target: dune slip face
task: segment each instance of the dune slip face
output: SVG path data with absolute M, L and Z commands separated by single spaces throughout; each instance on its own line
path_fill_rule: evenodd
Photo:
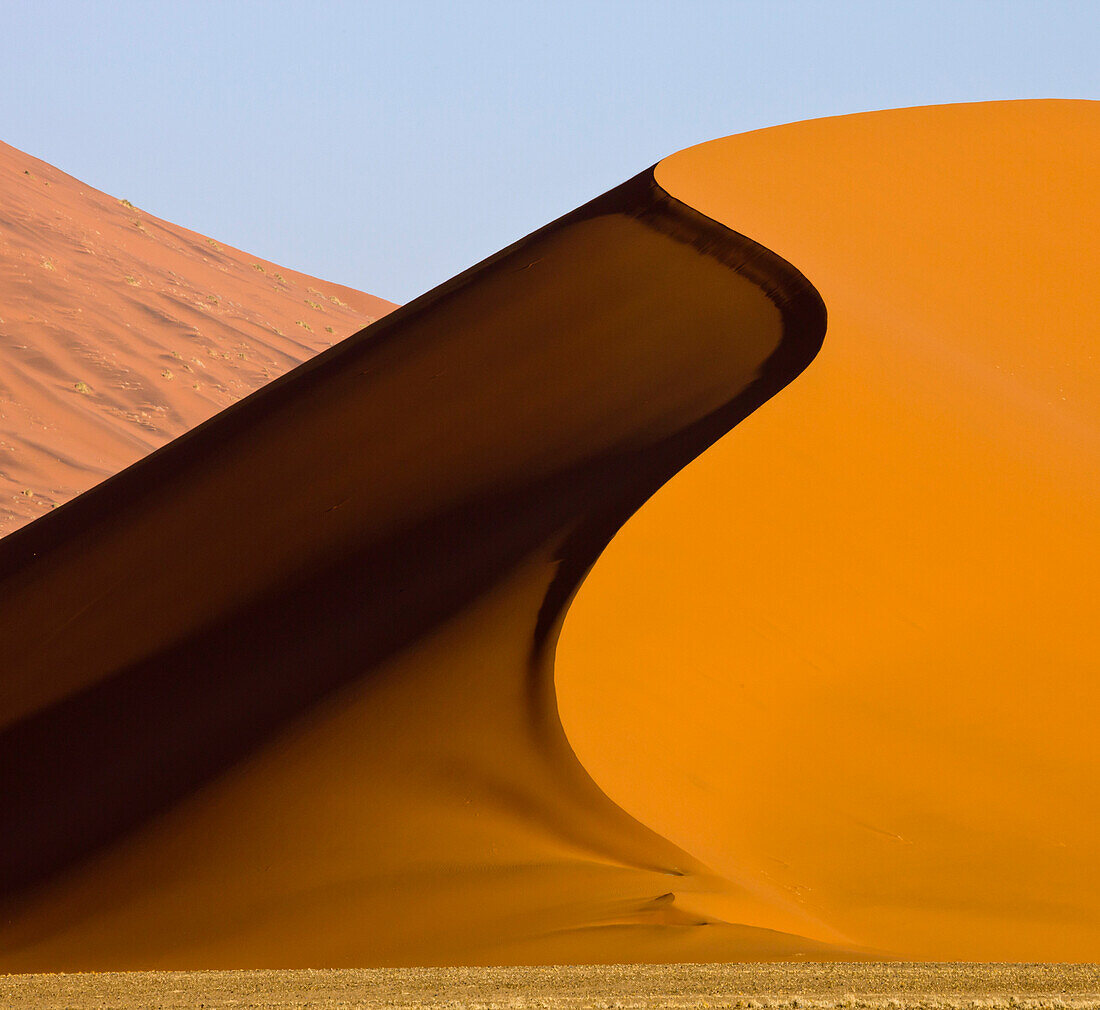
M 113 198 L 16 149 L 0 143 L 0 536 L 51 510 L 393 308 L 393 303 L 289 270 L 154 217 L 124 199 Z
M 674 197 L 647 171 L 288 373 L 75 500 L 0 541 L 0 970 L 33 970 L 796 959 L 863 956 L 842 934 L 738 876 L 719 876 L 612 803 L 577 761 L 558 719 L 553 680 L 554 642 L 572 593 L 619 526 L 673 474 L 793 379 L 818 352 L 826 322 L 817 291 L 786 261 Z

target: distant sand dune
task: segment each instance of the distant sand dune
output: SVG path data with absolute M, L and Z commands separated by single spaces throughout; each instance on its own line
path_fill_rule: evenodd
M 113 474 L 219 410 L 393 308 L 393 303 L 277 266 L 154 217 L 9 146 L 0 146 L 0 537 Z

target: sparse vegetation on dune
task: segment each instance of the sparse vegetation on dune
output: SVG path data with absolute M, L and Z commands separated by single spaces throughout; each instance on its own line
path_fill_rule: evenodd
M 277 267 L 148 215 L 129 200 L 103 194 L 0 142 L 0 185 L 19 197 L 0 218 L 0 299 L 3 330 L 0 359 L 4 391 L 4 441 L 13 443 L 0 476 L 0 536 L 38 518 L 47 502 L 61 504 L 253 390 L 316 350 L 315 343 L 284 336 L 303 308 L 298 288 L 310 284 L 326 314 L 337 317 L 337 310 L 326 303 L 316 279 L 288 273 L 274 284 L 263 283 Z M 257 329 L 283 337 L 268 371 L 233 354 L 239 339 L 255 339 Z M 343 333 L 360 330 L 377 300 L 365 294 L 359 307 L 341 311 Z M 173 345 L 175 361 L 192 360 L 195 351 L 204 359 L 203 396 L 195 396 L 189 367 L 166 360 Z M 158 396 L 170 400 L 154 416 L 146 410 L 140 393 L 154 383 Z M 176 382 L 160 372 L 167 364 Z

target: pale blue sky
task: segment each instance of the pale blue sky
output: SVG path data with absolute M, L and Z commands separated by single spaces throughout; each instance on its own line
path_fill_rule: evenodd
M 1100 98 L 1100 2 L 947 0 L 654 2 L 415 2 L 147 2 L 0 0 L 0 138 L 159 216 L 297 269 L 403 302 L 674 151 L 698 141 L 800 119 L 907 105 L 1028 97 Z

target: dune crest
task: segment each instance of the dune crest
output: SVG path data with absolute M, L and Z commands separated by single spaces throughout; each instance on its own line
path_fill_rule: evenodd
M 559 623 L 576 585 L 623 520 L 672 474 L 795 377 L 818 351 L 826 320 L 818 294 L 790 264 L 666 194 L 648 171 L 330 349 L 48 516 L 0 541 L 0 823 L 0 967 L 8 971 L 130 968 L 720 960 L 860 956 L 842 936 L 759 882 L 716 875 L 612 804 L 577 762 L 558 721 L 551 667 Z
M 137 460 L 283 372 L 391 310 L 393 303 L 283 268 L 157 218 L 123 200 L 113 198 L 8 145 L 0 144 L 0 447 L 0 537 L 48 511 Z

